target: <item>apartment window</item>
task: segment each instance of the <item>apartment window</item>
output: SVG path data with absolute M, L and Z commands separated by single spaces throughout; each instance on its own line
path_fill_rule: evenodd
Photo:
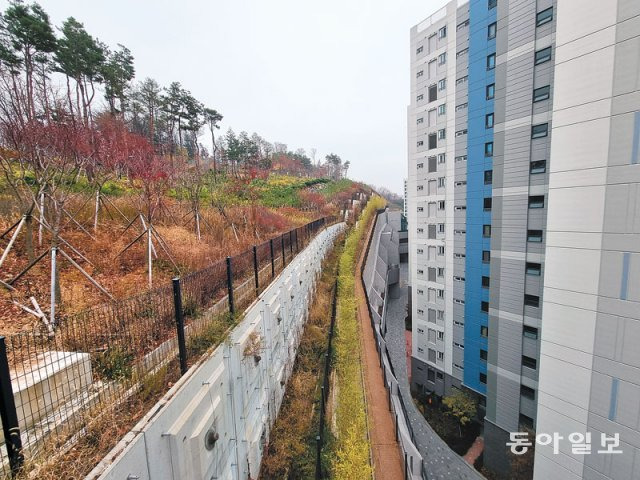
M 522 397 L 529 398 L 527 399 L 535 400 L 535 390 L 527 386 L 523 385 L 521 385 L 520 393 Z
M 530 165 L 530 173 L 533 174 L 545 173 L 546 171 L 546 160 L 540 160 L 536 161 L 532 161 Z
M 422 141 L 418 141 L 417 143 L 417 147 L 423 146 L 424 142 Z
M 530 209 L 540 208 L 544 208 L 544 195 L 537 195 L 533 196 L 529 196 L 529 199 L 528 204 Z
M 490 277 L 488 276 L 482 276 L 482 280 L 481 280 L 483 289 L 484 288 L 489 288 L 490 286 Z
M 490 263 L 490 251 L 484 250 L 482 252 L 482 262 L 485 263 Z
M 462 155 L 460 156 L 456 156 L 454 159 L 455 162 L 466 161 L 467 159 L 467 155 Z
M 444 164 L 446 161 L 446 154 L 442 153 L 437 155 L 439 164 Z
M 487 350 L 481 349 L 479 355 L 481 360 L 487 361 L 488 355 L 488 354 Z
M 469 48 L 464 48 L 456 53 L 456 58 L 458 58 L 468 53 Z
M 458 111 L 465 109 L 468 107 L 468 103 L 465 102 L 465 103 L 460 104 L 455 107 L 455 110 Z
M 524 305 L 534 307 L 539 307 L 540 301 L 540 300 L 539 296 L 527 294 L 525 294 L 524 297 Z
M 438 56 L 438 64 L 440 65 L 444 65 L 446 62 L 446 52 L 444 52 Z
M 496 7 L 497 5 L 497 0 L 488 0 L 488 9 L 492 9 Z
M 416 101 L 422 101 L 424 97 L 423 94 L 421 94 L 416 97 Z
M 487 238 L 491 237 L 491 225 L 487 224 L 486 224 L 484 225 L 483 226 L 483 237 Z
M 454 346 L 461 349 L 464 349 L 464 345 L 460 344 L 461 343 L 454 342 Z
M 420 162 L 422 163 L 418 163 L 417 165 L 417 169 L 420 169 L 424 168 L 424 163 Z
M 418 54 L 422 53 L 423 49 L 423 46 L 421 46 L 417 48 L 416 53 L 417 54 Z
M 441 188 L 445 187 L 445 177 L 439 177 L 438 180 L 438 187 Z
M 537 13 L 536 18 L 536 26 L 538 27 L 543 25 L 549 22 L 553 19 L 553 6 L 542 11 Z
M 536 359 L 523 355 L 522 358 L 522 365 L 528 368 L 534 369 L 535 370 L 537 366 L 537 362 Z
M 467 129 L 463 129 L 455 132 L 455 136 L 457 137 L 468 134 L 467 133 Z
M 436 279 L 436 269 L 431 267 L 429 268 L 428 269 L 428 281 L 435 281 Z
M 489 302 L 485 301 L 481 301 L 481 311 L 487 313 L 488 313 L 489 309 Z
M 456 80 L 456 85 L 462 84 L 468 80 L 468 76 L 464 76 L 457 79 Z
M 444 311 L 442 310 L 437 310 L 437 320 L 441 320 L 440 321 L 444 320 Z
M 438 90 L 440 90 L 441 91 L 446 89 L 446 79 L 442 79 L 438 81 Z
M 458 370 L 463 370 L 463 366 L 462 366 L 458 364 L 454 363 L 453 366 L 455 368 L 460 369 Z
M 431 102 L 437 100 L 437 85 L 435 84 L 428 87 L 428 101 Z
M 443 223 L 439 223 L 438 226 L 438 233 L 445 233 L 445 224 Z
M 486 384 L 487 382 L 487 375 L 484 373 L 479 373 L 479 380 L 481 384 Z
M 421 70 L 416 73 L 416 77 L 418 78 L 422 76 L 423 76 L 424 73 L 423 70 Z
M 532 139 L 542 138 L 547 136 L 548 134 L 548 125 L 546 122 L 545 124 L 541 124 L 532 126 L 532 133 L 531 135 Z
M 492 170 L 487 170 L 485 171 L 484 172 L 484 184 L 487 185 L 491 185 L 492 183 Z
M 487 197 L 483 199 L 483 210 L 486 211 L 491 211 L 492 207 L 492 199 L 491 197 Z
M 486 142 L 485 145 L 485 157 L 492 157 L 493 155 L 493 142 Z
M 417 272 L 420 276 L 421 275 L 424 273 L 422 269 L 418 269 Z
M 534 89 L 533 94 L 533 103 L 546 100 L 550 98 L 550 86 L 548 85 L 546 86 L 545 86 Z
M 445 247 L 443 246 L 438 246 L 437 249 L 437 253 L 439 256 L 443 256 L 445 253 Z
M 458 276 L 454 276 L 453 279 L 455 281 L 461 282 L 465 282 L 465 278 L 463 277 Z
M 428 376 L 427 380 L 430 382 L 435 382 L 435 373 L 432 369 L 428 369 Z M 435 350 L 429 349 L 429 356 L 428 360 L 433 363 L 435 363 Z
M 419 117 L 418 119 L 417 117 L 416 123 L 418 124 L 422 124 L 424 122 L 424 118 L 423 117 Z
M 424 210 L 424 208 L 422 207 L 417 207 L 417 211 L 419 212 L 423 212 Z
M 433 49 L 434 51 L 436 47 L 437 33 L 434 33 L 428 37 L 428 48 L 429 52 L 433 52 Z
M 422 191 L 424 188 L 424 186 L 422 185 L 418 185 L 417 187 L 417 191 Z M 420 228 L 419 230 L 421 230 Z
M 546 47 L 548 48 L 545 48 L 535 52 L 535 59 L 534 64 L 537 65 L 544 63 L 551 60 L 552 54 L 552 48 L 550 47 Z
M 437 270 L 437 276 L 440 277 L 444 277 L 444 273 L 445 271 L 444 267 L 438 267 Z
M 439 201 L 438 202 L 438 210 L 444 210 L 445 208 L 445 201 L 443 200 Z
M 464 21 L 457 25 L 456 30 L 461 30 L 463 28 L 468 26 L 469 25 L 469 21 L 468 19 Z
M 534 426 L 534 422 L 532 418 L 523 414 L 519 414 L 519 426 L 522 427 L 532 430 L 533 430 Z
M 436 237 L 436 226 L 435 224 L 432 224 L 428 225 L 428 238 L 431 239 L 435 239 Z
M 437 135 L 434 133 L 428 135 L 428 148 L 429 150 L 437 148 Z
M 484 338 L 487 338 L 488 336 L 488 327 L 486 326 L 480 326 L 480 336 Z
M 493 128 L 494 124 L 494 114 L 492 113 L 485 115 L 485 128 Z
M 417 228 L 417 233 L 419 234 L 424 233 L 424 229 L 422 228 Z
M 447 35 L 447 28 L 448 27 L 444 26 L 439 29 L 438 37 L 441 39 L 446 37 Z
M 541 274 L 541 263 L 526 262 L 526 273 L 527 275 L 540 276 Z
M 454 320 L 454 325 L 462 327 L 464 327 L 464 323 L 459 321 Z
M 496 36 L 497 30 L 497 26 L 496 22 L 492 23 L 493 24 L 488 25 L 487 38 L 489 40 L 494 39 Z
M 437 157 L 433 156 L 428 158 L 428 172 L 431 173 L 436 172 L 437 170 Z
M 543 240 L 543 234 L 542 230 L 527 230 L 527 240 L 528 242 L 541 243 Z
M 436 74 L 437 66 L 437 61 L 438 60 L 434 59 L 430 61 L 429 60 L 427 67 L 427 75 L 429 78 L 433 78 Z
M 423 254 L 424 252 L 424 250 L 420 248 L 417 249 L 417 254 Z
M 444 377 L 443 373 L 441 372 L 436 372 L 436 378 L 440 380 L 442 380 Z M 438 360 L 444 360 L 444 353 L 442 352 L 438 352 Z
M 486 61 L 486 66 L 487 70 L 491 70 L 495 68 L 496 58 L 496 57 L 495 53 L 491 53 L 493 54 L 488 55 Z
M 438 106 L 438 115 L 444 115 L 446 112 L 446 104 L 443 104 Z
M 494 98 L 495 96 L 495 84 L 491 84 L 486 86 L 486 99 L 489 100 Z
M 523 326 L 523 335 L 524 337 L 536 340 L 538 339 L 538 329 L 534 327 L 528 326 L 524 325 L 526 326 Z
M 438 130 L 438 140 L 442 140 L 446 138 L 446 129 L 442 129 Z
M 437 297 L 440 298 L 444 298 L 444 290 L 442 289 L 437 289 Z

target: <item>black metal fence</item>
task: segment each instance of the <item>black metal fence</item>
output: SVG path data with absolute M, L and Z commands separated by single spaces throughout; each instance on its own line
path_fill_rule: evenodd
M 24 460 L 63 446 L 82 432 L 90 420 L 137 393 L 144 380 L 178 358 L 182 375 L 187 371 L 189 361 L 197 360 L 196 356 L 221 341 L 224 335 L 235 323 L 235 313 L 247 307 L 270 282 L 319 231 L 338 220 L 334 217 L 324 217 L 205 268 L 174 279 L 172 283 L 128 298 L 100 305 L 83 312 L 63 318 L 53 330 L 43 326 L 30 331 L 0 338 L 0 408 L 5 444 L 0 447 L 1 472 L 5 478 L 19 471 Z
M 325 441 L 325 420 L 326 406 L 329 396 L 329 387 L 331 367 L 333 336 L 334 338 L 335 328 L 337 302 L 338 282 L 336 278 L 332 291 L 331 316 L 327 345 L 327 350 L 325 354 L 323 377 L 321 388 L 321 404 L 318 427 L 318 433 L 316 437 L 316 455 L 315 480 L 326 478 L 326 472 L 324 471 L 322 459 L 322 451 Z

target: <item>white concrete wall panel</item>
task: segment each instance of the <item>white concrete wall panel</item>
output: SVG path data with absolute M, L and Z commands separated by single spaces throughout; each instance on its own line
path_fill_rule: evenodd
M 324 258 L 337 236 L 345 228 L 343 223 L 325 229 L 285 269 L 247 310 L 243 319 L 224 342 L 205 359 L 191 368 L 86 478 L 118 479 L 135 478 L 143 480 L 217 479 L 244 480 L 258 476 L 264 448 L 283 399 L 286 383 L 292 371 L 297 350 L 308 314 L 309 302 Z M 256 337 L 262 341 L 257 355 L 247 354 L 246 348 Z M 213 433 L 218 436 L 212 449 L 205 448 L 205 441 Z

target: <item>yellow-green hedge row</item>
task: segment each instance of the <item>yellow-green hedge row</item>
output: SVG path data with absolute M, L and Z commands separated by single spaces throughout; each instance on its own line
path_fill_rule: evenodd
M 335 368 L 338 383 L 336 412 L 337 434 L 333 464 L 333 476 L 337 479 L 364 479 L 372 477 L 372 467 L 369 462 L 369 452 L 370 448 L 367 432 L 364 389 L 362 382 L 360 357 L 361 353 L 358 324 L 356 316 L 355 282 L 356 276 L 355 268 L 360 245 L 364 243 L 368 225 L 376 209 L 382 208 L 386 202 L 380 197 L 374 196 L 364 209 L 357 225 L 347 236 L 344 249 L 339 262 L 336 337 L 336 359 Z

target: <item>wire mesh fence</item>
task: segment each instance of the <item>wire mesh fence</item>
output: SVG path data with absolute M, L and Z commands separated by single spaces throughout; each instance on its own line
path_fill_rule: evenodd
M 0 410 L 2 414 L 3 428 L 0 449 L 0 474 L 7 478 L 19 470 L 23 461 L 68 445 L 82 433 L 90 420 L 137 393 L 145 379 L 180 356 L 181 366 L 187 366 L 187 355 L 192 360 L 222 340 L 225 334 L 235 323 L 234 313 L 248 306 L 297 253 L 303 249 L 321 229 L 337 221 L 337 217 L 325 217 L 265 242 L 239 254 L 217 262 L 201 270 L 187 274 L 175 282 L 128 298 L 96 306 L 86 311 L 61 319 L 55 329 L 40 328 L 0 338 Z

